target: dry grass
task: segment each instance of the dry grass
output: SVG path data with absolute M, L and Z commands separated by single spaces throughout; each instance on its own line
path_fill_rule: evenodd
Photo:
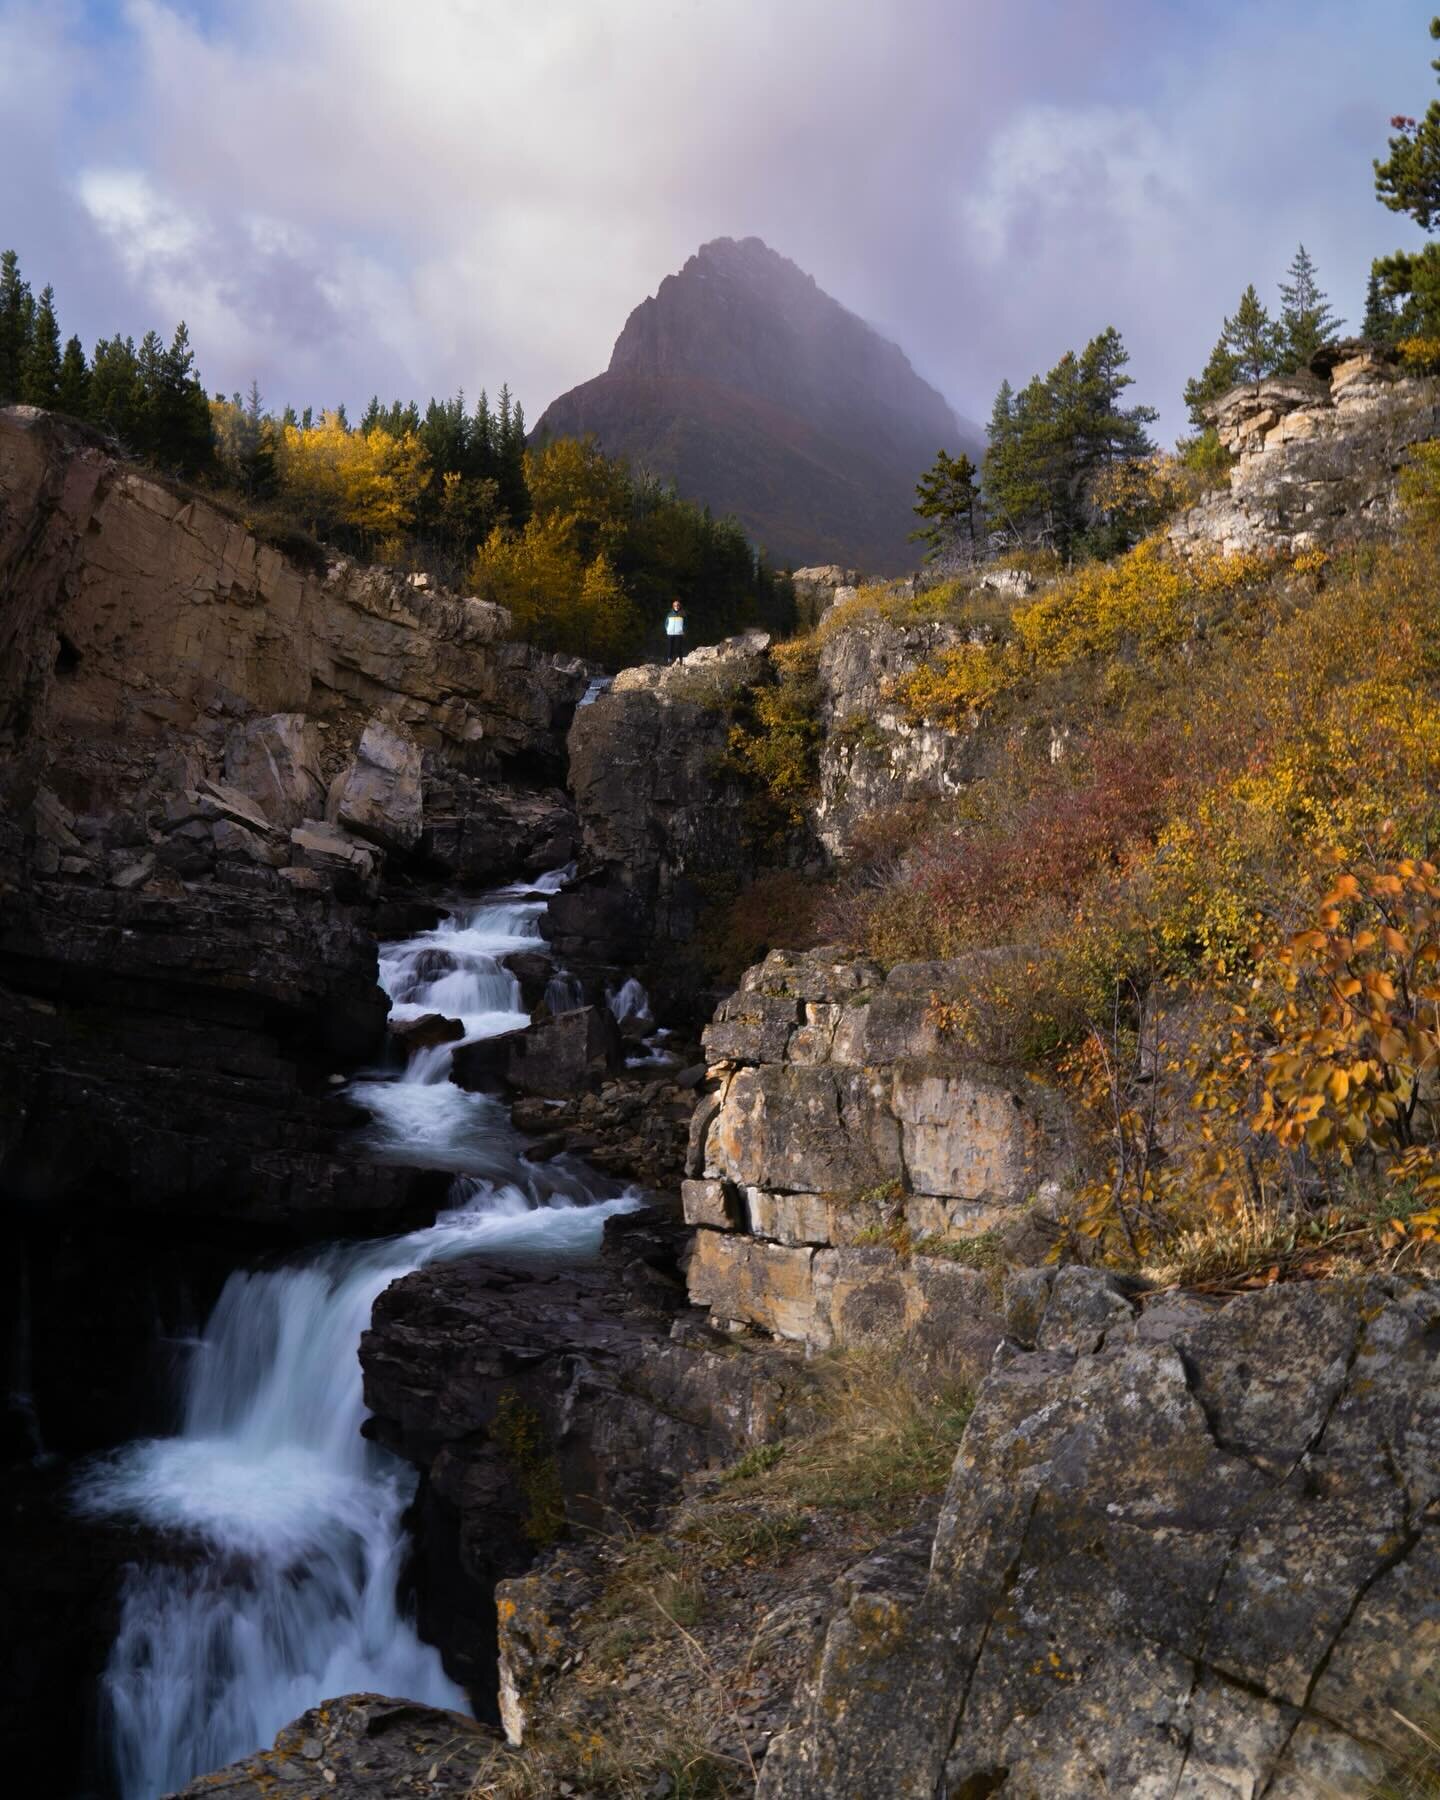
M 572 1728 L 514 1750 L 496 1746 L 478 1772 L 468 1800 L 556 1800 L 556 1796 L 594 1796 L 598 1800 L 651 1800 L 662 1794 L 669 1800 L 724 1800 L 753 1791 L 755 1775 L 746 1762 L 719 1754 L 714 1746 L 727 1720 L 714 1717 L 718 1701 L 699 1688 L 683 1717 L 654 1706 L 618 1698 L 594 1728 Z
M 783 1514 L 807 1508 L 839 1509 L 863 1516 L 880 1529 L 887 1529 L 913 1509 L 916 1501 L 943 1490 L 973 1404 L 976 1373 L 965 1366 L 925 1367 L 894 1352 L 850 1351 L 816 1361 L 818 1423 L 814 1432 L 785 1446 L 782 1455 L 748 1459 L 730 1472 L 732 1485 Z
M 1433 1723 L 1422 1725 L 1403 1713 L 1395 1712 L 1395 1718 L 1415 1740 L 1415 1749 L 1412 1755 L 1396 1760 L 1381 1781 L 1370 1790 L 1369 1800 L 1440 1800 L 1440 1738 Z
M 1389 1224 L 1426 1203 L 1402 1187 L 1377 1194 L 1358 1186 L 1346 1200 L 1317 1213 L 1300 1213 L 1265 1196 L 1259 1204 L 1248 1201 L 1230 1212 L 1209 1214 L 1200 1224 L 1166 1242 L 1159 1257 L 1141 1272 L 1159 1287 L 1231 1291 L 1271 1285 L 1281 1280 L 1334 1279 L 1374 1269 L 1433 1266 L 1425 1244 L 1389 1229 Z

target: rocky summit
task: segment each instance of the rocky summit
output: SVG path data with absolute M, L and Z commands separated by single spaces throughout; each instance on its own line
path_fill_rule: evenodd
M 824 292 L 794 264 L 754 237 L 708 242 L 632 312 L 615 344 L 607 371 L 554 400 L 536 426 L 535 437 L 594 434 L 607 451 L 675 482 L 681 493 L 723 514 L 733 513 L 775 562 L 794 566 L 829 561 L 892 574 L 916 561 L 910 538 L 915 483 L 941 448 L 978 454 L 979 428 L 957 417 L 942 396 L 918 376 L 901 350 Z

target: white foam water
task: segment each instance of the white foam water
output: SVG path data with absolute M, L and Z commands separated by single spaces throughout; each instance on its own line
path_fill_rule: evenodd
M 280 1726 L 325 1697 L 366 1689 L 462 1709 L 466 1699 L 404 1611 L 398 1592 L 406 1548 L 403 1519 L 415 1485 L 410 1469 L 360 1436 L 364 1410 L 357 1346 L 377 1296 L 392 1280 L 435 1258 L 474 1250 L 512 1257 L 575 1260 L 595 1253 L 605 1218 L 638 1202 L 568 1158 L 531 1166 L 498 1100 L 462 1091 L 447 1079 L 453 1044 L 417 1053 L 402 1073 L 354 1082 L 350 1090 L 371 1112 L 370 1144 L 377 1157 L 453 1171 L 452 1207 L 430 1228 L 380 1242 L 334 1246 L 273 1270 L 232 1274 L 186 1368 L 178 1435 L 134 1443 L 89 1467 L 75 1496 L 80 1511 L 132 1518 L 175 1539 L 175 1556 L 130 1570 L 102 1693 L 122 1800 L 152 1800 L 271 1741 Z M 466 1043 L 523 1025 L 518 984 L 500 960 L 508 951 L 540 948 L 539 920 L 560 875 L 527 889 L 509 889 L 380 954 L 381 979 L 399 1018 L 440 1011 L 463 1022 Z

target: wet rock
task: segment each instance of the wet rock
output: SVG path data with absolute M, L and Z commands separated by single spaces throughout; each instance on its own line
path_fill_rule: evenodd
M 524 1030 L 516 1030 L 462 1045 L 452 1054 L 449 1077 L 457 1086 L 472 1092 L 493 1091 L 502 1085 L 512 1054 L 524 1035 Z
M 432 1048 L 461 1039 L 466 1034 L 463 1021 L 432 1012 L 413 1019 L 388 1020 L 389 1035 L 409 1052 Z
M 430 757 L 424 780 L 424 821 L 417 852 L 423 861 L 443 867 L 455 880 L 476 885 L 554 870 L 572 861 L 579 847 L 579 827 L 567 796 L 552 788 L 534 792 L 464 774 Z
M 496 1705 L 494 1583 L 528 1568 L 538 1549 L 572 1529 L 604 1530 L 653 1517 L 689 1470 L 729 1460 L 779 1433 L 790 1385 L 783 1360 L 734 1359 L 720 1346 L 676 1341 L 671 1327 L 692 1318 L 679 1265 L 687 1233 L 664 1215 L 640 1213 L 610 1220 L 600 1267 L 527 1273 L 471 1258 L 432 1264 L 395 1283 L 380 1296 L 360 1349 L 372 1435 L 422 1470 L 417 1526 L 430 1577 L 421 1587 L 421 1618 L 490 1717 Z
M 371 1796 L 375 1800 L 394 1800 L 403 1795 L 468 1797 L 481 1765 L 495 1744 L 494 1736 L 466 1715 L 373 1694 L 353 1694 L 322 1702 L 279 1731 L 273 1748 L 196 1779 L 167 1800 L 271 1800 L 277 1791 L 298 1800 L 351 1800 L 352 1796 Z

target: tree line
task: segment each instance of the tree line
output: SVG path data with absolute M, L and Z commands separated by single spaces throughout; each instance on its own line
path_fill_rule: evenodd
M 463 393 L 419 404 L 373 396 L 355 425 L 344 408 L 270 411 L 253 381 L 247 394 L 206 395 L 183 321 L 167 347 L 159 337 L 101 339 L 88 360 L 78 336 L 62 344 L 52 287 L 34 297 L 12 249 L 0 254 L 0 405 L 15 401 L 60 411 L 111 433 L 123 451 L 208 490 L 256 525 L 293 544 L 297 530 L 353 554 L 429 575 L 508 605 L 520 632 L 544 647 L 617 664 L 645 650 L 672 598 L 683 600 L 691 643 L 707 643 L 752 623 L 784 632 L 794 621 L 793 588 L 750 542 L 740 525 L 680 498 L 672 486 L 604 455 L 596 444 L 564 440 L 528 448 L 524 409 L 504 385 L 493 405 L 483 389 L 472 409 Z
M 101 339 L 88 361 L 81 340 L 73 335 L 62 346 L 53 288 L 46 284 L 37 299 L 22 276 L 15 250 L 0 251 L 0 404 L 17 402 L 57 410 L 111 432 L 135 453 L 175 473 L 194 474 L 209 465 L 212 455 L 210 405 L 197 373 L 185 322 L 176 327 L 168 347 L 153 329 L 137 345 L 132 337 Z

